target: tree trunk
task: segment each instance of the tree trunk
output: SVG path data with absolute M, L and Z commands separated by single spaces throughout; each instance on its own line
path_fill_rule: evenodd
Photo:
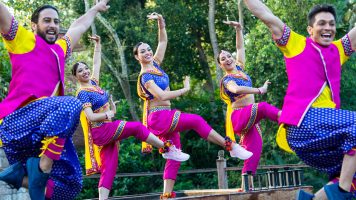
M 238 8 L 239 22 L 240 23 L 243 28 L 244 26 L 243 11 L 243 2 L 242 0 L 238 0 Z
M 102 52 L 102 57 L 104 61 L 108 66 L 110 70 L 118 81 L 120 85 L 125 97 L 128 102 L 129 106 L 129 109 L 132 119 L 136 121 L 139 121 L 139 117 L 138 117 L 134 101 L 133 101 L 130 88 L 129 79 L 128 75 L 127 64 L 124 53 L 124 47 L 122 47 L 121 42 L 116 32 L 105 18 L 104 18 L 99 14 L 97 14 L 97 18 L 107 29 L 109 31 L 115 42 L 118 50 L 119 52 L 121 68 L 121 73 L 114 67 L 112 66 L 116 66 L 105 56 L 104 52 Z M 89 5 L 88 0 L 84 0 L 86 10 L 87 9 L 89 9 Z M 95 26 L 92 26 L 92 32 L 95 34 L 96 30 Z
M 216 66 L 216 76 L 217 82 L 216 80 L 217 85 L 218 85 L 223 75 L 222 71 L 216 59 L 217 58 L 219 53 L 219 49 L 218 45 L 217 38 L 215 30 L 215 0 L 209 0 L 209 14 L 208 18 L 209 26 L 209 32 L 211 43 L 213 49 L 215 66 Z
M 202 42 L 201 40 L 202 34 L 201 34 L 198 29 L 196 32 L 196 46 L 198 50 L 199 54 L 199 62 L 203 69 L 205 73 L 207 82 L 207 89 L 210 94 L 210 106 L 212 110 L 212 118 L 217 120 L 218 116 L 216 113 L 217 110 L 215 102 L 214 93 L 214 84 L 210 70 L 206 55 L 202 46 Z

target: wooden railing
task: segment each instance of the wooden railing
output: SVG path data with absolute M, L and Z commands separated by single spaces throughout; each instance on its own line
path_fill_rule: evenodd
M 288 164 L 284 165 L 262 165 L 258 167 L 258 172 L 254 175 L 250 174 L 250 173 L 242 175 L 244 183 L 244 191 L 257 190 L 264 190 L 280 188 L 291 187 L 298 187 L 303 185 L 303 168 L 307 168 L 307 165 L 293 164 Z M 218 159 L 216 160 L 216 164 L 217 168 L 200 169 L 184 170 L 180 170 L 177 174 L 188 174 L 211 173 L 218 173 L 218 189 L 228 189 L 228 177 L 227 173 L 230 171 L 241 171 L 243 167 L 227 167 L 226 160 L 224 157 L 224 151 L 222 150 L 218 152 Z M 163 175 L 162 171 L 158 172 L 147 172 L 125 173 L 120 173 L 116 174 L 115 178 L 128 177 L 137 177 L 152 176 Z M 99 178 L 100 176 L 99 174 L 95 174 L 90 176 L 85 176 L 86 179 Z

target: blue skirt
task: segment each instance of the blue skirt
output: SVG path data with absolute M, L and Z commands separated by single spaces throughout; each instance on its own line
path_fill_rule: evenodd
M 287 139 L 290 146 L 296 153 L 300 159 L 301 159 L 308 165 L 328 174 L 330 179 L 332 179 L 340 175 L 342 163 L 344 155 L 356 147 L 356 112 L 344 110 L 328 108 L 311 108 L 306 114 L 300 127 L 294 126 L 289 126 L 287 130 Z M 356 173 L 353 177 L 356 178 Z
M 82 186 L 82 173 L 80 164 L 72 140 L 72 136 L 76 128 L 79 121 L 79 117 L 82 107 L 80 101 L 73 97 L 62 96 L 60 97 L 54 97 L 46 98 L 33 102 L 22 108 L 17 110 L 3 119 L 3 122 L 0 126 L 0 137 L 3 143 L 3 147 L 10 164 L 20 161 L 24 164 L 29 157 L 38 157 L 41 152 L 42 142 L 44 137 L 58 136 L 60 138 L 65 138 L 66 140 L 64 147 L 59 160 L 54 161 L 53 167 L 49 178 L 54 184 L 52 199 L 74 199 L 80 193 Z

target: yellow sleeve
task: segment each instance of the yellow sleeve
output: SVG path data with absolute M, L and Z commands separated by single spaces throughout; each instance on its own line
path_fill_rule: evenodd
M 64 53 L 66 58 L 70 57 L 71 53 L 71 41 L 70 37 L 67 36 L 63 36 L 63 37 L 57 40 L 56 43 L 57 44 L 61 47 Z
M 27 53 L 33 50 L 35 46 L 35 37 L 34 33 L 26 29 L 22 26 L 18 25 L 18 22 L 13 17 L 11 27 L 8 33 L 4 34 L 2 34 L 5 47 L 8 51 L 10 53 L 16 54 L 20 54 Z
M 284 31 L 282 37 L 278 39 L 275 39 L 275 42 L 280 50 L 281 50 L 285 57 L 290 58 L 298 55 L 303 52 L 304 49 L 306 45 L 306 38 L 303 36 L 298 34 L 293 31 L 287 26 L 285 25 Z
M 338 49 L 340 57 L 340 62 L 342 66 L 349 58 L 354 51 L 352 48 L 351 43 L 351 42 L 348 35 L 345 35 L 344 37 L 338 40 L 333 42 L 333 43 Z

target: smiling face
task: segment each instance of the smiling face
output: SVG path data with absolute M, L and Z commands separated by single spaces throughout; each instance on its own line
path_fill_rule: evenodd
M 310 35 L 310 38 L 315 42 L 323 46 L 327 46 L 331 44 L 335 37 L 336 29 L 336 23 L 335 18 L 331 13 L 327 12 L 321 12 L 315 15 L 315 20 L 312 26 L 308 26 L 307 30 Z
M 236 65 L 235 59 L 233 57 L 230 52 L 222 50 L 220 54 L 219 55 L 219 63 L 221 68 L 225 71 L 231 71 L 235 69 Z
M 151 48 L 148 44 L 144 43 L 143 43 L 139 45 L 137 49 L 137 55 L 136 53 L 135 57 L 141 64 L 145 64 L 149 63 L 153 61 L 153 52 Z
M 59 18 L 58 14 L 56 10 L 50 8 L 46 8 L 39 13 L 38 21 L 37 23 L 33 22 L 32 23 L 31 25 L 33 32 L 42 38 L 49 44 L 54 44 L 58 38 L 60 21 Z
M 78 63 L 77 70 L 76 68 L 76 73 L 75 75 L 78 81 L 82 83 L 86 83 L 89 82 L 90 78 L 91 71 L 90 70 L 88 66 L 82 63 Z

